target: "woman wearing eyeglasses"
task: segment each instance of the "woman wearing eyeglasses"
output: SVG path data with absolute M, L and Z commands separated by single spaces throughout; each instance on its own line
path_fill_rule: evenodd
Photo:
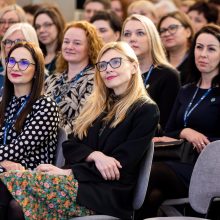
M 8 55 L 6 67 L 6 73 L 3 96 L 0 105 L 0 172 L 9 172 L 14 170 L 18 170 L 22 171 L 35 169 L 39 164 L 46 163 L 54 163 L 56 144 L 57 146 L 57 131 L 59 120 L 57 107 L 55 103 L 52 99 L 43 95 L 44 67 L 44 60 L 42 52 L 36 45 L 29 43 L 17 43 L 10 51 Z M 3 210 L 4 214 L 0 219 L 15 219 L 20 214 L 16 212 L 10 212 L 10 208 L 13 207 L 13 202 L 9 204 L 9 200 L 1 194 L 0 206 Z M 8 216 L 4 215 L 8 212 Z M 2 192 L 2 186 L 0 191 Z
M 63 31 L 65 28 L 65 21 L 63 16 L 59 9 L 56 6 L 48 4 L 46 4 L 43 6 L 37 11 L 34 17 L 33 25 L 34 25 L 40 44 L 40 46 L 44 54 L 45 58 L 45 66 L 49 73 L 49 75 L 53 74 L 55 70 L 56 62 L 59 52 L 60 52 L 63 38 Z
M 160 133 L 164 129 L 175 100 L 177 94 L 180 86 L 178 74 L 176 70 L 171 66 L 167 60 L 159 35 L 155 26 L 153 22 L 145 16 L 135 14 L 128 17 L 124 22 L 122 29 L 121 39 L 127 42 L 131 46 L 138 58 L 140 65 L 141 72 L 144 84 L 150 96 L 157 104 L 160 110 L 160 123 L 161 129 Z M 159 133 L 156 135 L 160 135 Z
M 177 12 L 173 12 L 166 15 L 161 18 L 158 24 L 158 30 L 160 34 L 161 39 L 165 48 L 167 52 L 167 57 L 170 63 L 180 72 L 181 84 L 183 85 L 187 83 L 188 79 L 187 75 L 190 70 L 188 68 L 188 52 L 194 35 L 194 31 L 193 30 L 192 25 L 189 19 L 186 15 L 179 11 L 175 11 Z
M 46 94 L 52 97 L 55 101 L 59 107 L 60 111 L 60 126 L 64 128 L 67 133 L 71 133 L 73 129 L 72 121 L 73 121 L 79 113 L 87 98 L 91 94 L 93 87 L 94 71 L 95 73 L 94 65 L 97 58 L 98 54 L 101 49 L 103 45 L 103 41 L 98 35 L 97 31 L 93 25 L 85 21 L 80 21 L 76 22 L 73 22 L 68 25 L 67 26 L 64 32 L 64 36 L 62 45 L 61 49 L 61 53 L 57 60 L 57 64 L 56 73 L 48 77 L 45 83 Z
M 159 113 L 157 106 L 148 96 L 142 81 L 138 61 L 136 55 L 126 42 L 112 42 L 106 44 L 101 50 L 97 59 L 94 90 L 89 98 L 80 114 L 74 122 L 74 130 L 69 140 L 63 143 L 63 150 L 66 163 L 64 170 L 48 164 L 38 166 L 35 173 L 27 172 L 15 172 L 1 177 L 5 184 L 11 182 L 9 189 L 11 193 L 16 190 L 20 192 L 12 195 L 22 207 L 26 219 L 30 219 L 34 215 L 38 220 L 42 215 L 46 219 L 69 219 L 74 216 L 79 216 L 90 215 L 95 213 L 112 215 L 124 219 L 129 219 L 132 214 L 132 198 L 140 162 L 147 150 L 146 147 L 151 140 L 153 136 L 158 123 Z M 36 194 L 39 200 L 36 200 Z

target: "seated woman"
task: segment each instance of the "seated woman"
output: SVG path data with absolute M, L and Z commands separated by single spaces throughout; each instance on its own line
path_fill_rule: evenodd
M 53 163 L 57 140 L 58 112 L 56 105 L 51 99 L 42 95 L 44 75 L 44 60 L 40 49 L 35 45 L 28 43 L 17 43 L 10 51 L 8 55 L 6 75 L 2 100 L 0 104 L 0 172 L 18 169 L 33 169 L 42 163 Z
M 95 28 L 93 25 L 85 21 L 80 21 L 74 22 L 68 24 L 64 32 L 64 38 L 62 44 L 61 53 L 57 60 L 56 69 L 56 73 L 47 78 L 45 84 L 45 88 L 46 94 L 52 97 L 55 101 L 59 107 L 60 113 L 60 127 L 63 127 L 67 133 L 71 133 L 72 129 L 72 123 L 74 119 L 79 113 L 81 109 L 84 104 L 87 97 L 91 94 L 93 86 L 93 81 L 95 69 L 94 67 L 98 54 L 102 47 L 103 43 L 100 37 L 99 37 Z
M 191 79 L 193 83 L 185 85 L 180 91 L 178 95 L 172 112 L 166 128 L 166 137 L 153 138 L 155 142 L 165 142 L 173 140 L 172 138 L 179 139 L 184 139 L 192 144 L 192 147 L 195 151 L 195 157 L 199 153 L 212 141 L 220 139 L 220 132 L 219 128 L 220 118 L 220 42 L 220 27 L 215 25 L 208 25 L 201 29 L 196 35 L 189 55 L 191 63 Z M 146 201 L 143 207 L 143 212 L 140 219 L 153 216 L 156 216 L 158 208 L 164 200 L 174 198 L 187 197 L 189 184 L 194 164 L 195 163 L 185 163 L 170 161 L 165 162 L 157 162 L 153 163 Z
M 12 198 L 4 184 L 7 184 L 8 188 L 16 200 L 22 208 L 26 219 L 40 219 L 40 215 L 47 219 L 66 219 L 76 216 L 90 215 L 94 213 L 99 213 L 111 215 L 125 219 L 129 218 L 132 214 L 132 194 L 136 181 L 140 162 L 147 150 L 146 147 L 154 135 L 158 123 L 159 113 L 157 106 L 148 96 L 144 87 L 141 76 L 137 58 L 132 49 L 124 42 L 112 42 L 105 45 L 100 52 L 96 64 L 97 69 L 95 77 L 95 84 L 93 92 L 87 101 L 84 107 L 74 124 L 74 130 L 70 140 L 63 143 L 64 156 L 66 160 L 65 169 L 61 169 L 49 164 L 43 164 L 37 167 L 37 172 L 13 172 L 1 174 L 0 177 L 3 182 L 0 193 L 0 198 L 4 197 L 7 201 L 4 205 L 7 207 Z M 18 203 L 16 213 L 20 213 Z M 21 193 L 13 193 L 18 190 Z
M 162 130 L 164 130 L 178 92 L 180 87 L 178 73 L 169 63 L 166 58 L 158 32 L 153 22 L 148 18 L 144 16 L 135 14 L 127 18 L 124 22 L 122 30 L 121 39 L 127 42 L 131 46 L 135 53 L 138 58 L 142 75 L 143 81 L 148 92 L 150 96 L 157 104 L 159 108 L 160 112 L 160 123 Z

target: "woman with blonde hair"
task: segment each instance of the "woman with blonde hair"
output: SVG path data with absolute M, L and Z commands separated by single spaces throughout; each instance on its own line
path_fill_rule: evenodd
M 98 35 L 95 27 L 91 24 L 85 21 L 79 21 L 77 22 L 73 22 L 68 25 L 64 31 L 64 37 L 61 48 L 61 53 L 57 60 L 56 69 L 55 73 L 47 78 L 45 85 L 46 90 L 46 94 L 50 96 L 55 100 L 58 105 L 60 109 L 60 126 L 64 128 L 68 134 L 72 132 L 72 123 L 74 119 L 79 113 L 87 97 L 91 92 L 93 87 L 94 67 L 98 54 L 102 47 L 103 43 L 101 39 Z
M 144 16 L 135 14 L 127 18 L 124 22 L 122 29 L 121 39 L 127 42 L 131 46 L 138 58 L 140 65 L 141 72 L 144 84 L 148 92 L 151 97 L 157 104 L 160 110 L 161 117 L 160 118 L 160 124 L 163 130 L 164 129 L 177 94 L 179 87 L 179 77 L 177 71 L 171 66 L 167 60 L 158 32 L 153 22 L 148 18 Z
M 147 151 L 146 147 L 153 137 L 157 126 L 159 115 L 158 109 L 155 103 L 149 98 L 144 87 L 141 76 L 137 58 L 135 54 L 126 42 L 112 42 L 106 44 L 101 50 L 97 59 L 94 90 L 74 124 L 74 131 L 69 140 L 63 143 L 63 150 L 66 163 L 65 169 L 61 169 L 49 164 L 43 164 L 37 167 L 37 172 L 33 173 L 29 172 L 16 172 L 0 177 L 6 185 L 10 178 L 10 185 L 16 186 L 9 189 L 13 196 L 22 207 L 26 220 L 30 216 L 35 216 L 38 220 L 42 215 L 46 219 L 52 219 L 54 216 L 57 219 L 69 219 L 74 216 L 90 215 L 95 213 L 112 215 L 122 219 L 129 219 L 132 214 L 132 198 L 140 163 L 141 160 Z M 12 193 L 16 190 L 23 187 L 21 193 Z M 47 199 L 46 204 L 44 201 L 45 195 Z M 25 204 L 21 201 L 25 199 Z M 37 203 L 41 204 L 39 207 Z

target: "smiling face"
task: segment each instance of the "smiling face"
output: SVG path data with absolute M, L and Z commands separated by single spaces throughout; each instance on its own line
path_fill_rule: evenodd
M 21 47 L 17 48 L 10 54 L 10 58 L 14 58 L 16 62 L 18 62 L 22 60 L 26 63 L 25 59 L 26 60 L 31 63 L 27 68 L 26 70 L 20 70 L 18 66 L 18 63 L 15 64 L 14 67 L 9 67 L 9 64 L 7 64 L 7 75 L 12 84 L 14 84 L 15 90 L 17 86 L 21 88 L 22 86 L 23 90 L 25 90 L 29 92 L 31 91 L 32 83 L 33 78 L 35 73 L 35 68 L 34 61 L 31 54 L 30 53 L 26 48 Z
M 110 26 L 109 22 L 105 20 L 97 20 L 93 22 L 93 24 L 96 28 L 98 32 L 102 38 L 105 43 L 107 43 L 113 41 L 117 41 L 119 38 L 120 33 L 118 32 L 114 32 L 112 28 Z
M 74 63 L 85 62 L 89 62 L 88 47 L 88 42 L 85 31 L 83 29 L 79 28 L 72 27 L 67 30 L 64 36 L 64 39 L 62 45 L 62 54 L 64 58 L 67 62 Z
M 47 45 L 51 44 L 57 41 L 58 33 L 57 27 L 56 26 L 51 18 L 46 14 L 43 13 L 38 15 L 35 21 L 35 27 L 38 37 L 39 40 L 42 44 Z
M 150 51 L 150 49 L 148 43 L 148 39 L 147 34 L 143 25 L 140 21 L 136 20 L 130 20 L 125 24 L 124 29 L 122 35 L 122 40 L 126 42 L 131 46 L 135 53 L 138 58 L 138 59 L 143 58 L 145 58 L 151 56 Z
M 195 57 L 195 62 L 198 69 L 201 73 L 206 75 L 208 74 L 212 77 L 218 74 L 219 73 L 220 63 L 220 43 L 217 38 L 210 34 L 204 33 L 203 33 L 198 36 L 196 43 L 194 51 Z
M 99 62 L 104 62 L 102 61 L 108 62 L 112 60 L 114 58 L 121 58 L 121 63 L 117 63 L 121 65 L 115 65 L 120 67 L 115 68 L 111 68 L 113 67 L 108 63 L 106 70 L 100 72 L 100 75 L 107 88 L 112 89 L 116 95 L 120 95 L 124 93 L 127 89 L 132 76 L 135 72 L 135 64 L 131 63 L 126 56 L 123 55 L 117 51 L 113 49 L 111 49 L 104 53 Z M 114 62 L 119 62 L 118 60 Z

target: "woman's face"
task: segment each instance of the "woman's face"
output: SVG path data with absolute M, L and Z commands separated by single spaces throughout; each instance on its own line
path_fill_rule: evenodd
M 16 43 L 23 41 L 26 41 L 25 37 L 22 32 L 23 31 L 18 30 L 14 32 L 10 35 L 4 40 L 4 46 L 6 58 L 10 50 L 15 44 Z
M 35 72 L 35 63 L 30 53 L 27 49 L 23 47 L 18 47 L 20 48 L 17 48 L 13 51 L 8 59 L 7 66 L 7 75 L 9 80 L 13 83 L 15 87 L 18 87 L 26 89 L 30 91 L 30 90 L 32 86 L 32 82 Z
M 83 29 L 79 28 L 72 27 L 67 30 L 64 36 L 64 39 L 62 45 L 62 54 L 64 58 L 67 62 L 72 63 L 89 62 L 89 57 L 88 53 L 89 47 L 88 42 L 85 31 Z
M 116 13 L 118 17 L 122 19 L 123 18 L 123 14 L 122 5 L 120 1 L 121 0 L 111 0 L 111 10 L 115 12 Z
M 159 30 L 162 41 L 165 47 L 168 51 L 176 48 L 177 47 L 188 47 L 188 38 L 190 38 L 191 34 L 191 33 L 190 29 L 184 27 L 179 20 L 176 19 L 171 17 L 167 17 L 161 24 Z
M 53 43 L 57 41 L 58 35 L 58 31 L 56 26 L 51 18 L 46 14 L 39 14 L 36 19 L 35 22 L 35 27 L 38 37 L 39 40 L 42 44 L 47 45 L 53 44 Z
M 192 23 L 193 27 L 196 33 L 197 32 L 202 28 L 202 27 L 208 23 L 203 13 L 199 13 L 198 11 L 194 10 L 193 10 L 189 12 L 188 15 Z
M 145 29 L 143 25 L 140 21 L 136 20 L 130 20 L 125 24 L 124 29 L 123 31 L 122 29 L 122 40 L 126 42 L 131 46 L 134 51 L 136 55 L 139 59 L 142 57 L 146 57 L 150 56 L 150 50 L 148 42 L 149 42 L 148 39 Z
M 13 9 L 12 11 L 8 11 L 2 15 L 2 17 L 0 19 L 0 36 L 4 36 L 4 35 L 8 28 L 14 24 L 19 22 L 19 18 L 15 11 Z
M 214 36 L 210 34 L 205 33 L 201 33 L 197 38 L 195 47 L 194 51 L 195 57 L 195 63 L 199 71 L 203 74 L 210 74 L 213 78 L 213 76 L 218 74 L 219 73 L 220 59 L 220 43 L 218 39 Z
M 113 41 L 117 41 L 119 39 L 120 33 L 118 32 L 114 32 L 114 31 L 110 26 L 109 22 L 105 20 L 97 20 L 93 22 L 93 24 L 96 28 L 98 32 L 102 38 L 105 43 L 111 42 Z
M 111 49 L 104 53 L 100 60 L 97 68 L 98 68 L 101 77 L 107 88 L 109 88 L 113 90 L 116 95 L 120 95 L 124 93 L 127 89 L 132 76 L 135 72 L 135 66 L 128 60 L 129 59 L 117 51 L 113 49 Z M 100 71 L 98 67 L 103 68 L 102 69 L 102 71 Z

